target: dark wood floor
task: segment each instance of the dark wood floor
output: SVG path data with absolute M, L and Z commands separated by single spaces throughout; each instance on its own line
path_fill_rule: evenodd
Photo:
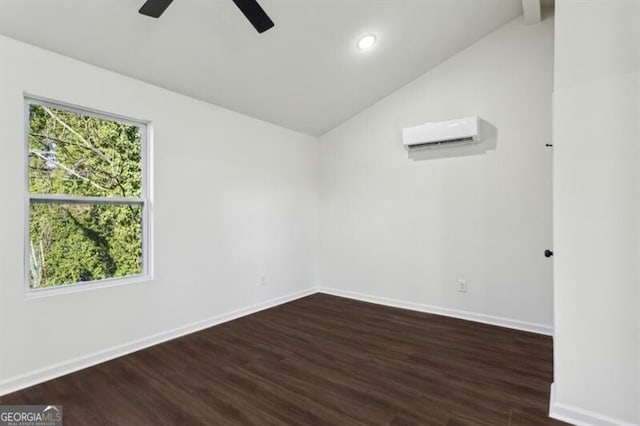
M 438 316 L 385 307 L 321 294 L 311 296 L 140 351 L 0 398 L 1 404 L 63 404 L 65 425 L 297 425 L 492 425 L 539 425 L 562 424 L 547 418 L 550 383 L 552 379 L 552 340 L 548 337 Z

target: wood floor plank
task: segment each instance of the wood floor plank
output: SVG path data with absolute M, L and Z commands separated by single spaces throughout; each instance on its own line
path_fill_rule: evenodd
M 66 425 L 355 425 L 419 425 L 464 426 L 473 425 L 510 426 L 563 424 L 547 417 L 550 384 L 552 380 L 552 341 L 549 337 L 440 316 L 387 307 L 321 294 L 317 294 L 131 354 L 0 398 L 0 404 L 63 404 Z

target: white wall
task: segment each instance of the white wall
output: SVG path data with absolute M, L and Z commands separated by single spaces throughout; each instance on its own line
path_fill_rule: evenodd
M 0 308 L 0 392 L 56 371 L 64 371 L 64 366 L 46 370 L 58 363 L 82 364 L 82 358 L 93 353 L 99 360 L 106 350 L 170 331 L 238 309 L 311 288 L 315 284 L 317 269 L 317 141 L 313 138 L 247 117 L 0 36 Z M 24 200 L 24 119 L 23 92 L 118 114 L 152 121 L 154 136 L 154 234 L 155 276 L 154 281 L 29 300 L 23 298 L 23 245 L 25 223 Z M 258 276 L 267 274 L 267 286 L 258 287 Z M 27 372 L 35 375 L 19 378 Z
M 362 297 L 550 333 L 552 321 L 552 263 L 542 255 L 552 244 L 551 150 L 543 145 L 551 142 L 551 102 L 553 67 L 553 19 L 548 19 L 538 25 L 525 26 L 521 16 L 325 135 L 321 138 L 320 279 L 322 286 L 354 293 Z M 448 148 L 409 158 L 402 145 L 401 128 L 427 122 L 468 116 L 478 114 L 498 130 L 479 147 Z M 460 278 L 468 280 L 468 291 L 465 295 L 456 290 Z
M 551 415 L 581 424 L 640 424 L 640 82 L 640 3 L 636 0 L 564 0 L 556 2 L 554 120 L 554 181 L 555 381 L 555 398 L 551 407 Z

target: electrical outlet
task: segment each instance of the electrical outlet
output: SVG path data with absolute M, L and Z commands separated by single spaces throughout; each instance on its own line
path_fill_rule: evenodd
M 458 292 L 466 293 L 467 291 L 467 284 L 466 280 L 462 279 L 461 278 L 458 282 Z
M 259 281 L 259 285 L 262 286 L 266 286 L 266 274 L 265 276 L 264 274 L 260 276 Z

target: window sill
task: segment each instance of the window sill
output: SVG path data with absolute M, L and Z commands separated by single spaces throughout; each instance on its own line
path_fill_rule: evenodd
M 154 276 L 147 274 L 145 275 L 139 275 L 120 278 L 113 278 L 96 281 L 82 282 L 55 287 L 51 287 L 39 289 L 25 289 L 24 299 L 28 300 L 54 296 L 81 292 L 99 289 L 123 286 L 133 284 L 152 281 Z

